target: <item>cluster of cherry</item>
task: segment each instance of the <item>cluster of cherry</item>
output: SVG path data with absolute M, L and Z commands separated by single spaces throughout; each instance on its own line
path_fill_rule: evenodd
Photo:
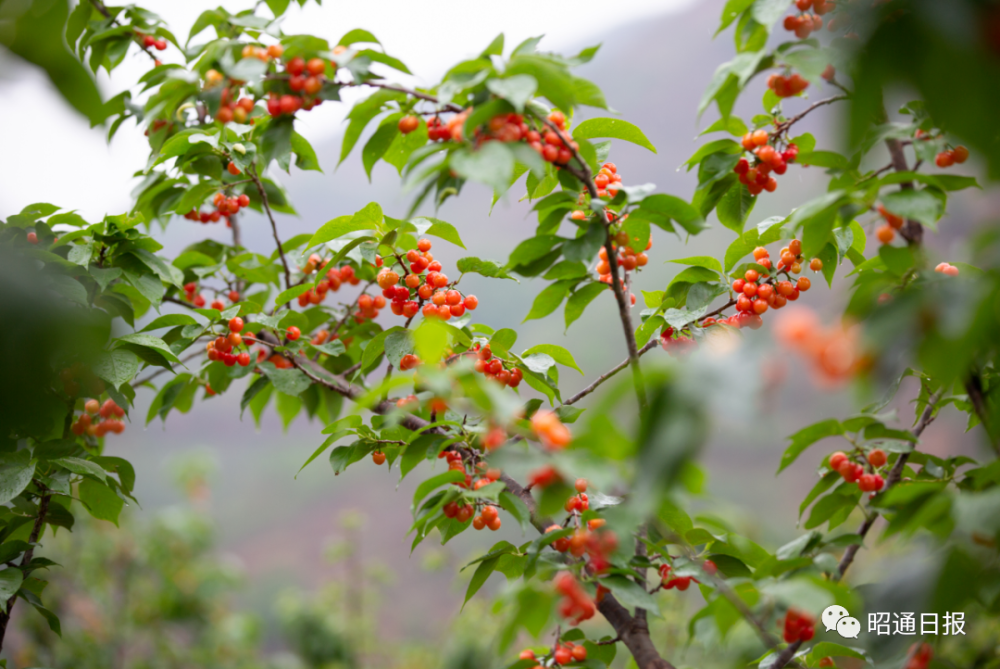
M 857 483 L 860 491 L 873 493 L 881 491 L 886 483 L 883 477 L 876 472 L 887 463 L 887 456 L 884 450 L 878 449 L 869 450 L 866 458 L 871 471 L 866 473 L 864 464 L 851 461 L 848 455 L 840 451 L 834 452 L 829 459 L 830 470 L 837 471 L 847 483 Z
M 786 16 L 783 23 L 784 29 L 794 33 L 798 39 L 807 39 L 811 33 L 822 29 L 823 25 L 822 15 L 829 13 L 835 8 L 835 2 L 828 0 L 794 0 L 793 4 L 802 14 Z M 828 30 L 835 30 L 831 25 Z M 813 14 L 807 13 L 811 9 Z
M 665 589 L 676 589 L 679 591 L 686 591 L 689 587 L 692 581 L 699 583 L 698 579 L 692 576 L 678 576 L 674 574 L 672 566 L 664 563 L 660 565 L 659 572 L 661 579 L 661 586 Z M 715 575 L 718 570 L 716 564 L 710 560 L 705 560 L 702 565 L 703 570 L 710 575 Z
M 732 170 L 738 175 L 741 183 L 745 184 L 752 195 L 757 195 L 764 190 L 772 193 L 777 187 L 777 181 L 770 173 L 782 175 L 787 171 L 787 165 L 795 160 L 799 152 L 798 146 L 790 142 L 783 152 L 769 144 L 771 137 L 766 130 L 758 129 L 743 136 L 741 142 L 743 148 L 753 154 L 752 158 L 741 157 Z
M 361 282 L 352 265 L 327 268 L 328 262 L 323 260 L 316 254 L 312 254 L 302 269 L 303 274 L 308 275 L 316 271 L 326 270 L 324 279 L 320 280 L 315 287 L 306 291 L 298 296 L 297 300 L 300 307 L 305 307 L 311 304 L 317 305 L 324 301 L 329 292 L 337 292 L 343 284 L 357 285 Z M 385 307 L 385 300 L 380 298 L 380 303 L 370 296 L 363 295 L 358 298 L 359 313 L 354 316 L 375 318 L 378 314 L 378 309 Z M 363 305 L 362 298 L 367 298 Z
M 552 663 L 559 665 L 565 665 L 575 661 L 578 662 L 584 662 L 587 658 L 587 651 L 585 646 L 568 641 L 557 643 L 556 647 L 551 654 Z M 519 660 L 530 660 L 539 662 L 540 663 L 531 669 L 545 669 L 546 660 L 548 655 L 537 657 L 532 649 L 523 649 L 519 655 Z
M 412 318 L 421 310 L 425 318 L 446 320 L 463 316 L 466 310 L 475 310 L 479 303 L 475 295 L 464 295 L 455 288 L 447 290 L 449 278 L 441 272 L 442 264 L 435 260 L 430 252 L 433 244 L 427 239 L 419 239 L 418 248 L 409 250 L 405 256 L 410 271 L 402 276 L 391 268 L 383 268 L 375 278 L 382 291 L 381 300 L 391 300 L 390 307 L 394 314 Z M 379 257 L 376 264 L 380 266 L 382 262 Z
M 312 58 L 307 61 L 300 57 L 293 57 L 284 64 L 284 72 L 288 76 L 287 85 L 291 93 L 270 92 L 267 104 L 268 113 L 273 117 L 284 115 L 292 115 L 300 109 L 308 111 L 324 102 L 319 95 L 326 81 L 326 71 L 328 66 L 336 70 L 336 64 L 319 58 Z M 345 52 L 345 47 L 339 46 L 333 49 L 334 55 Z
M 244 320 L 239 317 L 234 317 L 228 322 L 229 334 L 225 336 L 220 335 L 207 343 L 206 348 L 209 360 L 223 362 L 228 368 L 238 364 L 242 367 L 248 367 L 251 361 L 251 356 L 247 350 L 237 353 L 232 352 L 245 344 L 241 332 L 244 327 Z
M 556 577 L 554 582 L 556 589 L 563 597 L 559 605 L 559 613 L 574 625 L 578 624 L 593 617 L 596 611 L 596 605 L 577 580 L 573 574 L 564 571 Z
M 228 216 L 238 213 L 243 208 L 249 206 L 250 200 L 248 195 L 244 194 L 237 196 L 227 196 L 221 192 L 217 192 L 213 198 L 214 211 L 208 211 L 192 210 L 184 215 L 184 218 L 193 221 L 199 221 L 204 224 L 211 223 L 215 223 L 225 218 L 227 226 L 231 225 Z
M 506 369 L 506 361 L 493 355 L 491 347 L 477 342 L 464 355 L 469 356 L 475 356 L 474 369 L 476 373 L 482 374 L 489 380 L 495 380 L 503 386 L 514 388 L 518 387 L 523 379 L 523 372 L 515 366 L 511 365 L 510 369 Z M 506 441 L 506 434 L 501 428 L 495 427 L 488 434 L 484 442 L 489 451 Z
M 794 608 L 789 608 L 786 613 L 783 626 L 783 638 L 787 643 L 806 642 L 812 639 L 815 633 L 814 620 L 809 614 Z
M 140 40 L 145 49 L 154 48 L 157 50 L 162 51 L 167 48 L 167 41 L 164 39 L 156 37 L 152 35 L 143 33 L 137 30 L 135 32 L 136 37 Z
M 125 430 L 125 423 L 119 419 L 125 417 L 125 411 L 110 398 L 102 404 L 96 399 L 87 400 L 84 406 L 85 412 L 81 414 L 71 426 L 71 431 L 78 436 L 86 434 L 91 436 L 102 437 L 109 432 L 120 434 Z M 94 416 L 99 416 L 102 420 L 95 422 Z
M 782 74 L 773 74 L 767 78 L 767 87 L 771 89 L 779 98 L 789 98 L 796 95 L 809 88 L 809 82 L 804 79 L 798 72 L 794 72 L 791 76 L 786 76 Z
M 790 301 L 796 301 L 801 293 L 811 289 L 811 280 L 807 277 L 799 277 L 795 283 L 789 280 L 777 280 L 777 273 L 784 272 L 787 276 L 801 272 L 801 242 L 794 238 L 788 246 L 781 249 L 779 263 L 773 270 L 768 250 L 763 247 L 757 247 L 753 253 L 756 262 L 766 270 L 764 274 L 753 268 L 745 270 L 743 278 L 737 279 L 732 283 L 732 289 L 737 296 L 735 307 L 738 313 L 726 319 L 706 318 L 702 323 L 703 327 L 718 322 L 741 328 L 747 326 L 754 330 L 762 325 L 761 315 L 771 308 L 780 310 Z M 815 258 L 810 261 L 810 270 L 820 271 L 823 265 L 821 260 Z

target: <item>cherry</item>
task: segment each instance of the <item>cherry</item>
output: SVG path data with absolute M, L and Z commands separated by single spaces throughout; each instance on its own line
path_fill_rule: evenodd
M 238 364 L 242 367 L 247 367 L 250 363 L 251 358 L 248 352 L 242 352 L 237 356 L 237 360 Z
M 431 241 L 425 238 L 423 238 L 418 241 L 418 248 L 421 252 L 425 253 L 429 251 L 432 247 Z
M 839 471 L 842 464 L 848 461 L 848 457 L 844 452 L 838 451 L 830 455 L 828 462 L 831 470 Z
M 969 156 L 969 150 L 964 146 L 960 145 L 952 149 L 951 152 L 954 163 L 960 164 L 965 162 Z
M 887 454 L 881 449 L 874 449 L 869 452 L 867 458 L 869 463 L 874 467 L 878 468 L 886 464 L 887 460 Z
M 564 647 L 560 647 L 554 652 L 553 657 L 555 663 L 557 664 L 564 665 L 570 663 L 573 659 L 572 652 L 568 649 Z
M 237 316 L 231 319 L 228 324 L 230 331 L 234 333 L 238 333 L 242 331 L 244 327 L 244 323 L 243 319 Z
M 240 298 L 239 292 L 235 290 L 231 290 L 228 294 L 228 299 L 232 302 L 239 302 Z
M 85 403 L 84 407 L 86 412 L 90 414 L 96 414 L 100 409 L 100 402 L 96 399 L 90 399 Z
M 241 174 L 239 167 L 233 162 L 229 162 L 227 166 L 227 170 L 230 174 L 235 176 Z
M 295 341 L 299 339 L 301 335 L 301 330 L 296 326 L 290 326 L 287 330 L 286 338 L 290 341 Z
M 400 370 L 407 371 L 414 368 L 420 364 L 420 359 L 415 354 L 405 354 L 400 361 Z
M 878 227 L 876 231 L 876 235 L 879 241 L 883 244 L 888 244 L 892 242 L 895 236 L 895 230 L 889 224 L 885 224 Z
M 822 270 L 823 266 L 822 261 L 818 258 L 813 258 L 810 262 L 809 266 L 812 271 L 817 272 Z
M 588 487 L 588 480 L 580 478 L 575 481 L 575 488 L 578 493 L 585 493 Z
M 945 151 L 937 154 L 935 158 L 935 164 L 941 168 L 947 168 L 955 163 L 954 156 L 951 151 Z
M 836 666 L 832 657 L 827 656 L 820 659 L 817 666 L 821 669 L 829 669 Z
M 419 127 L 419 119 L 417 116 L 409 115 L 400 119 L 398 126 L 399 131 L 404 135 L 414 131 Z
M 372 454 L 372 458 L 373 462 L 377 465 L 381 465 L 386 461 L 386 456 L 384 452 L 376 450 Z
M 520 660 L 535 660 L 535 653 L 529 649 L 525 649 L 520 652 L 519 657 Z
M 216 299 L 211 304 L 211 308 L 220 311 L 224 311 L 225 307 L 224 303 L 220 300 Z
M 705 560 L 702 565 L 702 568 L 708 575 L 713 576 L 718 572 L 718 568 L 716 564 L 711 560 Z

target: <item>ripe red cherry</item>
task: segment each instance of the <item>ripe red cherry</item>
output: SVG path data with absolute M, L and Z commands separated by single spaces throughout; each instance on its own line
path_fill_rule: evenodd
M 832 453 L 829 459 L 829 466 L 831 470 L 839 471 L 842 464 L 848 460 L 848 456 L 844 453 L 840 451 Z
M 290 326 L 287 330 L 287 339 L 290 341 L 295 341 L 299 339 L 301 335 L 300 329 L 296 326 Z
M 580 493 L 585 493 L 588 487 L 588 483 L 586 479 L 580 478 L 575 481 L 575 489 Z
M 372 456 L 373 462 L 377 465 L 381 465 L 386 461 L 386 456 L 384 452 L 378 451 L 373 451 Z
M 313 76 L 317 76 L 324 73 L 326 68 L 325 62 L 319 58 L 314 58 L 309 60 L 306 66 L 307 71 Z
M 239 292 L 235 290 L 231 290 L 227 295 L 230 301 L 236 303 L 234 302 L 239 302 L 240 298 Z
M 292 75 L 300 75 L 305 69 L 306 65 L 304 60 L 300 57 L 295 57 L 288 62 L 286 66 L 286 71 Z
M 401 133 L 405 135 L 416 130 L 419 125 L 419 118 L 411 115 L 401 118 L 398 124 L 398 128 Z
M 880 467 L 886 464 L 887 460 L 887 454 L 881 449 L 874 449 L 868 453 L 868 462 L 874 467 Z
M 231 319 L 228 324 L 230 331 L 234 333 L 238 333 L 242 331 L 244 327 L 244 323 L 243 319 L 237 316 Z
M 250 356 L 248 352 L 242 352 L 237 356 L 237 360 L 238 364 L 242 367 L 247 367 L 250 363 Z
M 27 241 L 32 244 L 36 244 L 38 243 L 38 239 L 37 234 L 33 231 L 28 233 L 27 234 Z
M 572 651 L 564 647 L 561 647 L 556 650 L 553 656 L 555 663 L 562 665 L 568 664 L 573 660 Z
M 418 249 L 422 252 L 426 253 L 432 248 L 432 244 L 430 240 L 423 238 L 418 241 Z

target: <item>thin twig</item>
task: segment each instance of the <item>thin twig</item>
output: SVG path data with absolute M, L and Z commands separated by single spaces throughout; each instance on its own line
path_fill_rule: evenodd
M 101 0 L 90 0 L 95 9 L 106 18 L 111 20 L 114 25 L 121 25 L 116 19 L 112 19 L 111 14 Z M 140 39 L 138 36 L 133 33 L 133 41 L 139 45 L 142 51 L 146 53 L 155 63 L 159 60 Z
M 840 95 L 821 100 L 814 103 L 798 114 L 777 125 L 773 136 L 777 137 L 787 132 L 790 127 L 800 121 L 817 108 L 842 100 L 848 99 L 848 95 Z
M 137 388 L 142 385 L 151 381 L 155 378 L 167 372 L 175 372 L 172 366 L 168 368 L 161 368 L 144 378 L 135 380 L 130 384 L 133 388 Z M 179 360 L 181 363 L 185 363 L 200 356 L 204 353 L 201 349 Z
M 261 198 L 262 204 L 270 223 L 281 261 L 283 266 L 286 283 L 286 289 L 292 287 L 291 274 L 277 229 L 276 223 L 267 198 L 266 192 L 259 177 L 254 171 L 256 165 L 251 165 L 247 172 L 255 185 Z
M 599 377 L 592 383 L 572 397 L 562 403 L 565 405 L 571 405 L 595 391 L 598 387 L 630 364 L 631 360 L 626 359 Z M 653 349 L 657 344 L 657 338 L 653 338 L 637 352 L 640 356 Z

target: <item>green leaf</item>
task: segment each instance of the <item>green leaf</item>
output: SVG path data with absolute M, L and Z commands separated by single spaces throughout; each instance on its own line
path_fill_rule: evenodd
M 463 274 L 468 273 L 476 273 L 489 278 L 496 278 L 517 280 L 506 271 L 501 263 L 490 260 L 484 260 L 474 257 L 466 257 L 458 260 L 456 264 L 457 269 Z
M 283 291 L 276 296 L 275 301 L 275 308 L 281 307 L 283 305 L 296 298 L 300 295 L 312 289 L 312 283 L 303 283 Z
M 559 281 L 549 285 L 539 293 L 536 297 L 530 310 L 523 322 L 544 317 L 550 314 L 558 308 L 569 291 L 572 281 Z
M 451 470 L 425 480 L 419 485 L 415 491 L 412 504 L 412 508 L 415 513 L 418 508 L 420 503 L 430 492 L 441 486 L 465 480 L 465 473 Z
M 20 569 L 9 567 L 0 572 L 0 598 L 6 601 L 14 597 L 20 588 L 23 581 L 23 574 Z
M 752 211 L 757 198 L 750 193 L 746 185 L 740 184 L 729 189 L 722 197 L 717 205 L 716 212 L 720 223 L 738 234 L 742 233 L 746 221 Z
M 176 363 L 180 363 L 180 361 L 170 348 L 162 339 L 149 335 L 136 333 L 120 337 L 115 342 L 115 346 L 126 346 L 137 353 L 142 354 L 135 348 L 153 350 L 168 361 Z
M 108 486 L 86 477 L 79 485 L 78 490 L 80 498 L 94 518 L 106 520 L 118 525 L 118 517 L 124 505 L 124 501 Z
M 500 559 L 501 555 L 497 555 L 484 560 L 480 563 L 473 575 L 468 586 L 463 605 L 468 602 L 471 597 L 475 595 L 495 569 Z
M 380 226 L 378 222 L 367 216 L 360 217 L 356 214 L 337 217 L 329 221 L 319 228 L 307 244 L 305 248 L 311 248 L 343 236 L 349 233 L 365 230 L 378 230 Z
M 596 281 L 585 284 L 570 295 L 567 301 L 564 313 L 566 329 L 582 315 L 588 305 L 601 293 L 610 288 L 609 285 Z
M 525 103 L 533 97 L 539 83 L 533 76 L 526 74 L 520 74 L 501 79 L 488 79 L 485 86 L 494 94 L 508 101 L 519 113 L 523 112 Z
M 685 265 L 701 267 L 719 272 L 720 274 L 724 271 L 721 264 L 716 258 L 708 256 L 694 256 L 685 258 L 672 260 L 667 262 Z
M 506 357 L 512 347 L 518 338 L 516 331 L 508 328 L 502 328 L 494 333 L 490 339 L 490 345 L 496 354 Z
M 887 210 L 904 218 L 916 220 L 936 231 L 936 223 L 940 218 L 944 210 L 941 200 L 926 189 L 917 190 L 913 189 L 907 189 L 890 192 L 881 196 L 882 203 Z
M 814 424 L 802 429 L 789 437 L 791 443 L 784 453 L 777 473 L 779 473 L 794 462 L 801 453 L 814 443 L 826 437 L 844 435 L 844 429 L 839 420 L 829 419 Z
M 850 167 L 850 162 L 847 158 L 840 154 L 832 151 L 824 151 L 803 152 L 799 153 L 796 158 L 796 163 L 802 165 L 806 165 L 845 170 Z
M 280 392 L 293 397 L 297 396 L 313 383 L 300 369 L 277 369 L 272 363 L 264 362 L 259 365 L 259 367 L 273 384 L 274 388 Z
M 501 142 L 489 142 L 482 145 L 477 149 L 463 148 L 459 149 L 452 154 L 449 164 L 456 173 L 465 178 L 480 182 L 502 192 L 510 186 L 513 178 L 515 159 L 512 151 Z
M 782 17 L 788 8 L 789 4 L 786 0 L 754 0 L 751 10 L 751 15 L 755 21 L 769 29 L 778 19 Z
M 605 118 L 594 118 L 582 122 L 573 129 L 573 139 L 609 138 L 623 140 L 636 144 L 656 153 L 656 149 L 637 126 L 621 119 Z
M 139 367 L 139 359 L 132 351 L 125 349 L 118 349 L 108 352 L 104 352 L 92 363 L 92 370 L 98 377 L 111 384 L 117 389 L 134 377 Z M 189 315 L 185 317 L 193 321 Z
M 243 412 L 251 403 L 258 394 L 266 388 L 270 386 L 270 380 L 265 376 L 259 376 L 248 386 L 241 399 L 240 405 L 241 411 L 241 419 Z
M 322 172 L 315 151 L 309 142 L 303 136 L 298 133 L 293 131 L 291 137 L 291 149 L 296 157 L 295 163 L 298 168 L 302 170 L 309 170 Z
M 556 362 L 560 364 L 574 369 L 583 374 L 572 355 L 568 350 L 560 346 L 551 344 L 539 344 L 526 350 L 521 353 L 521 357 L 525 358 L 533 354 L 542 353 L 549 355 Z
M 444 221 L 435 218 L 419 217 L 409 221 L 416 226 L 419 233 L 436 236 L 460 247 L 464 249 L 466 248 L 456 228 L 452 225 Z
M 640 607 L 658 615 L 659 609 L 655 599 L 641 586 L 625 576 L 614 574 L 600 579 L 600 583 L 609 589 L 624 606 Z
M 187 314 L 168 314 L 158 317 L 144 327 L 141 331 L 142 332 L 169 327 L 174 327 L 180 325 L 199 325 L 198 320 Z
M 399 119 L 403 116 L 398 113 L 389 116 L 384 119 L 365 145 L 362 151 L 362 163 L 370 183 L 372 169 L 377 161 L 384 156 L 400 133 L 398 126 Z
M 0 504 L 6 504 L 22 493 L 31 481 L 34 475 L 37 461 L 32 459 L 27 451 L 19 451 L 12 453 L 4 454 L 0 460 Z
M 865 661 L 869 660 L 864 653 L 854 649 L 837 643 L 824 641 L 816 644 L 810 651 L 810 657 L 817 662 L 824 657 L 849 657 Z

